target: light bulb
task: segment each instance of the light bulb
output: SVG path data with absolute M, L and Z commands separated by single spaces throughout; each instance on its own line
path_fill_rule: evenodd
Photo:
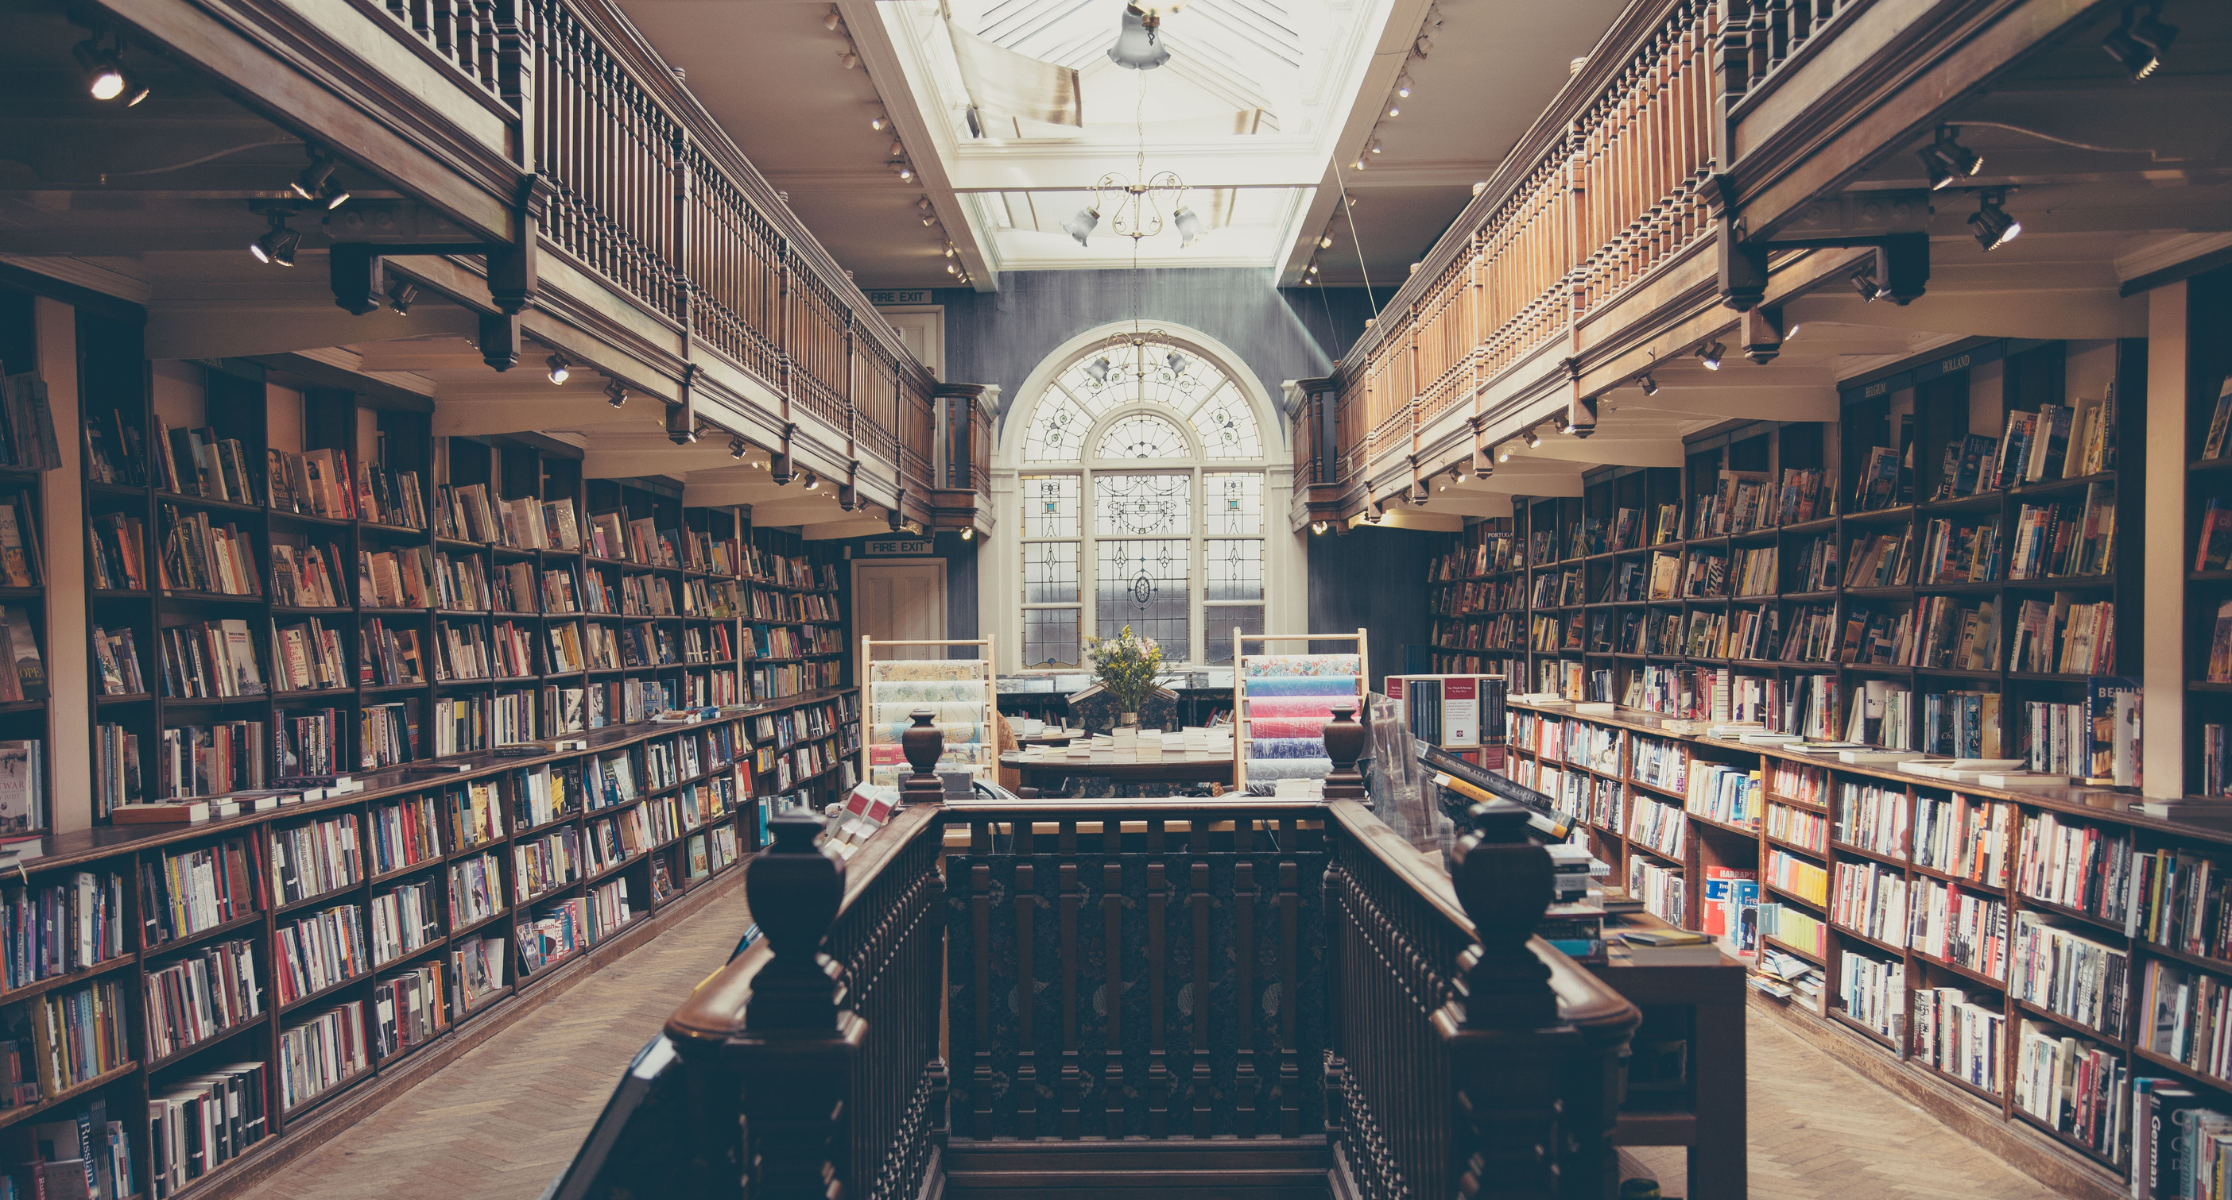
M 964 527 L 960 532 L 960 536 L 962 540 L 967 541 L 973 540 L 974 535 L 974 531 L 973 527 Z
M 1407 72 L 1399 75 L 1395 88 L 1395 94 L 1399 97 L 1407 99 L 1412 93 L 1413 83 Z
M 555 385 L 562 385 L 567 382 L 570 377 L 570 372 L 568 364 L 562 355 L 553 353 L 547 360 L 549 381 Z
M 1380 139 L 1374 138 L 1369 147 L 1370 153 L 1376 155 L 1383 152 L 1383 146 Z
M 1321 236 L 1318 242 L 1319 249 L 1330 248 L 1334 245 L 1333 238 L 1328 234 Z
M 880 112 L 871 117 L 870 126 L 873 131 L 881 132 L 889 123 L 888 116 L 884 113 Z

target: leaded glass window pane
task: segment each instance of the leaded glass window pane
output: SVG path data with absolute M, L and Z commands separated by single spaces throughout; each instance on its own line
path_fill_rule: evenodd
M 1080 460 L 1083 443 L 1094 417 L 1076 401 L 1058 388 L 1049 391 L 1039 402 L 1026 435 L 1024 459 L 1029 462 L 1074 462 Z
M 1082 661 L 1079 632 L 1079 612 L 1076 608 L 1024 609 L 1024 668 L 1077 667 Z
M 1191 423 L 1204 448 L 1204 456 L 1210 460 L 1257 459 L 1263 455 L 1256 421 L 1237 389 L 1228 387 L 1222 389 L 1197 411 L 1192 414 Z
M 1181 539 L 1104 539 L 1096 542 L 1096 570 L 1097 628 L 1100 636 L 1113 636 L 1128 624 L 1134 633 L 1155 640 L 1175 662 L 1190 654 L 1190 610 L 1189 559 L 1192 542 Z
M 1191 456 L 1190 447 L 1177 427 L 1164 419 L 1142 412 L 1135 412 L 1118 418 L 1103 434 L 1094 455 L 1099 458 L 1183 459 Z
M 1078 508 L 1080 481 L 1077 475 L 1021 476 L 1022 515 L 1025 538 L 1077 537 L 1080 531 Z
M 1209 664 L 1229 664 L 1233 662 L 1234 633 L 1259 634 L 1263 632 L 1263 607 L 1259 605 L 1221 605 L 1205 608 L 1205 661 Z
M 1262 566 L 1263 542 L 1253 539 L 1211 539 L 1206 542 L 1207 585 L 1205 599 L 1212 601 L 1263 600 Z
M 1204 475 L 1204 532 L 1211 536 L 1259 536 L 1264 532 L 1263 495 L 1264 478 L 1260 473 L 1211 472 Z
M 1079 601 L 1079 547 L 1077 542 L 1026 542 L 1023 547 L 1024 559 L 1024 602 L 1028 604 L 1073 603 Z
M 1188 536 L 1192 534 L 1191 505 L 1192 476 L 1188 474 L 1160 474 L 1096 473 L 1093 478 L 1093 530 L 1096 535 L 1130 537 L 1153 536 Z

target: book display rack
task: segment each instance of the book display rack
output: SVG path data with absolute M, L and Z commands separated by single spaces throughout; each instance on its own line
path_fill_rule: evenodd
M 1436 670 L 1508 670 L 1514 689 L 1711 719 L 1763 720 L 1776 729 L 1976 757 L 2022 751 L 1983 743 L 1990 730 L 2063 719 L 2086 699 L 2087 681 L 2136 664 L 2141 538 L 2116 536 L 2116 512 L 2138 513 L 2143 483 L 2118 477 L 2115 454 L 2143 439 L 2143 407 L 2113 401 L 2144 387 L 2141 343 L 1986 343 L 1848 386 L 1840 424 L 1754 422 L 1688 441 L 1685 467 L 1605 468 L 1586 477 L 1582 497 L 1515 499 L 1515 516 L 1474 526 L 1432 565 Z
M 993 780 L 997 767 L 996 671 L 992 640 L 877 640 L 861 637 L 861 699 L 866 715 L 867 735 L 861 748 L 861 776 L 878 785 L 897 785 L 905 763 L 900 739 L 916 709 L 928 709 L 943 736 L 940 767 L 966 767 L 977 780 Z M 929 657 L 927 651 L 949 653 L 955 648 L 975 648 L 978 657 L 965 659 Z
M 809 557 L 794 534 L 752 528 L 745 509 L 684 508 L 678 487 L 660 480 L 584 479 L 579 449 L 535 436 L 434 438 L 423 399 L 308 387 L 254 363 L 162 364 L 152 394 L 125 377 L 88 387 L 84 414 L 90 611 L 95 672 L 96 822 L 119 806 L 428 761 L 644 720 L 665 708 L 717 706 L 806 695 L 836 687 L 844 668 L 835 565 Z
M 1328 633 L 1299 635 L 1235 633 L 1234 710 L 1236 717 L 1234 785 L 1244 791 L 1253 775 L 1256 782 L 1272 783 L 1284 779 L 1321 779 L 1332 770 L 1321 733 L 1335 703 L 1352 703 L 1361 717 L 1369 679 L 1367 631 L 1361 627 L 1353 634 Z M 1276 654 L 1267 652 L 1274 643 L 1301 647 L 1306 653 Z M 1307 653 L 1318 645 L 1348 645 L 1348 653 Z M 1247 653 L 1251 643 L 1264 652 Z

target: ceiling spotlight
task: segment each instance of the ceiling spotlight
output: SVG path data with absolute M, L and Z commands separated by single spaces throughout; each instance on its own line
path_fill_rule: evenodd
M 1431 38 L 1423 34 L 1416 39 L 1414 46 L 1416 56 L 1423 59 L 1429 56 L 1433 45 Z
M 1702 365 L 1709 370 L 1716 371 L 1720 369 L 1725 349 L 1724 345 L 1717 340 L 1708 345 L 1700 347 L 1697 353 Z
M 943 257 L 950 259 L 955 258 L 957 254 L 957 250 L 950 242 L 946 242 L 943 248 Z
M 1852 287 L 1864 302 L 1871 302 L 1881 294 L 1881 287 L 1875 275 L 1873 264 L 1869 263 L 1856 271 L 1851 280 Z
M 904 182 L 910 182 L 915 178 L 915 174 L 909 162 L 902 160 L 891 164 L 899 178 Z
M 1100 219 L 1100 213 L 1091 206 L 1080 209 L 1061 225 L 1062 230 L 1083 246 L 1087 245 L 1089 235 L 1096 229 Z
M 939 225 L 939 218 L 934 215 L 926 215 L 921 218 L 921 224 L 926 228 L 931 228 Z
M 287 226 L 288 214 L 275 209 L 267 214 L 268 228 L 266 233 L 250 244 L 251 254 L 261 263 L 291 267 L 295 266 L 301 235 Z
M 904 156 L 906 152 L 904 144 L 901 140 L 895 139 L 891 145 L 890 154 L 895 157 L 899 157 Z
M 1086 366 L 1085 370 L 1094 380 L 1098 384 L 1105 384 L 1113 367 L 1106 355 L 1097 358 Z
M 1391 101 L 1388 106 L 1385 112 L 1386 116 L 1391 118 L 1400 116 L 1401 110 L 1399 103 Z
M 122 38 L 118 37 L 113 48 L 102 48 L 100 44 L 100 34 L 73 47 L 73 54 L 84 71 L 89 94 L 95 99 L 105 101 L 123 99 L 127 107 L 135 106 L 145 99 L 150 90 L 121 64 Z
M 1383 152 L 1383 148 L 1381 140 L 1375 137 L 1368 147 L 1370 153 L 1376 155 Z
M 973 526 L 969 527 L 964 527 L 960 532 L 960 540 L 967 541 L 973 540 L 974 534 Z
M 624 405 L 627 393 L 625 388 L 618 380 L 608 380 L 605 392 L 611 407 L 619 408 Z
M 1454 484 L 1460 481 L 1461 473 L 1459 467 L 1453 463 L 1448 469 L 1446 473 L 1447 480 L 1450 484 Z
M 1646 373 L 1640 377 L 1639 383 L 1642 391 L 1648 396 L 1656 395 L 1659 388 L 1651 374 Z
M 314 153 L 311 161 L 290 185 L 290 190 L 301 199 L 322 202 L 328 210 L 337 208 L 350 198 L 350 193 L 332 179 L 339 164 L 322 153 Z
M 2021 223 L 2002 209 L 2005 192 L 1989 191 L 1980 196 L 1980 208 L 1966 220 L 1982 249 L 1988 252 L 2014 240 L 2022 230 Z
M 1328 523 L 1322 520 L 1312 522 L 1311 526 L 1313 534 L 1321 534 L 1325 533 L 1328 527 Z
M 1983 163 L 1983 157 L 1957 142 L 1957 127 L 1946 125 L 1938 128 L 1934 142 L 1916 153 L 1926 172 L 1931 191 L 1942 190 L 1962 178 L 1975 175 Z
M 729 452 L 732 459 L 742 460 L 747 452 L 747 444 L 741 437 L 732 437 L 729 447 Z
M 834 31 L 839 27 L 841 20 L 839 13 L 834 8 L 823 17 L 824 28 L 830 31 Z
M 1159 39 L 1159 14 L 1146 12 L 1136 4 L 1127 4 L 1122 17 L 1117 41 L 1107 50 L 1107 57 L 1123 68 L 1143 70 L 1156 68 L 1168 61 L 1171 52 Z
M 857 68 L 859 64 L 858 54 L 849 48 L 839 55 L 842 66 L 848 70 Z
M 562 354 L 554 353 L 545 360 L 548 366 L 548 379 L 554 385 L 562 385 L 567 382 L 570 377 L 569 364 Z
M 1306 276 L 1302 282 L 1304 286 L 1315 286 L 1316 282 L 1315 276 Z
M 890 122 L 887 114 L 880 111 L 871 117 L 870 126 L 873 131 L 880 132 L 887 127 Z
M 1197 214 L 1187 207 L 1181 206 L 1174 210 L 1173 217 L 1174 223 L 1181 236 L 1181 248 L 1188 246 L 1203 234 L 1204 228 Z
M 810 491 L 818 490 L 820 482 L 819 478 L 813 473 L 809 471 L 803 473 L 803 477 L 805 490 Z
M 1364 171 L 1368 168 L 1367 155 L 1360 153 L 1357 157 L 1351 164 L 1351 169 L 1360 172 Z
M 1573 434 L 1575 428 L 1565 415 L 1561 414 L 1552 418 L 1552 425 L 1559 433 L 1569 435 Z
M 958 265 L 948 260 L 945 266 L 946 273 L 950 275 L 959 275 L 959 270 Z
M 1498 448 L 1495 457 L 1496 461 L 1501 462 L 1509 462 L 1512 456 L 1512 451 L 1509 443 L 1505 443 Z
M 1334 243 L 1333 239 L 1330 234 L 1323 234 L 1318 241 L 1318 246 L 1322 249 L 1331 248 Z
M 1310 276 L 1314 276 L 1318 274 L 1320 269 L 1319 263 L 1314 260 L 1308 265 L 1306 273 Z
M 1522 439 L 1530 449 L 1539 448 L 1541 444 L 1541 439 L 1537 427 L 1529 427 L 1522 435 Z
M 1407 99 L 1412 94 L 1413 82 L 1406 72 L 1399 74 L 1394 91 L 1398 97 Z
M 391 283 L 387 291 L 391 308 L 399 315 L 408 315 L 409 309 L 418 294 L 414 284 L 407 280 L 400 278 Z
M 2102 39 L 2101 46 L 2135 81 L 2147 80 L 2159 67 L 2162 54 L 2166 52 L 2180 30 L 2158 20 L 2162 4 L 2158 1 L 2144 5 L 2134 4 L 2125 6 L 2119 26 Z M 2141 6 L 2149 10 L 2144 17 L 2137 15 Z

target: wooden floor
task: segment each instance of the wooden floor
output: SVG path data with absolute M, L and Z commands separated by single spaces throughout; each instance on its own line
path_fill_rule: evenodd
M 262 1200 L 414 1200 L 419 1197 L 471 1197 L 475 1200 L 534 1200 L 569 1161 L 628 1061 L 688 990 L 724 962 L 748 920 L 740 888 L 663 931 L 649 944 L 606 966 L 555 1002 L 491 1038 L 332 1142 L 306 1155 L 247 1196 Z M 2052 1195 L 1918 1109 L 1819 1052 L 1771 1020 L 1754 1014 L 1750 1021 L 1751 1200 L 2054 1200 Z M 1683 1196 L 1680 1151 L 1643 1150 L 1636 1158 L 1661 1179 L 1664 1196 Z

